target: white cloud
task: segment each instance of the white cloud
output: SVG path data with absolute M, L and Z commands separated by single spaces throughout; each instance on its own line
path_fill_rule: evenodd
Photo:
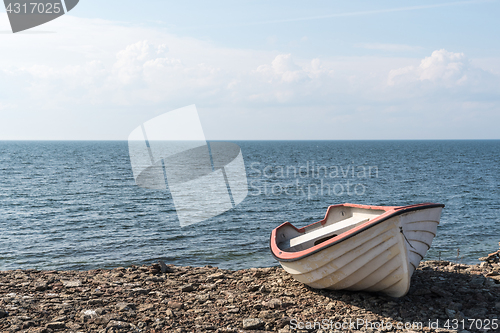
M 463 53 L 454 53 L 441 49 L 433 52 L 430 57 L 423 58 L 418 67 L 410 66 L 393 70 L 389 72 L 388 79 L 388 84 L 393 85 L 399 83 L 422 81 L 428 81 L 441 84 L 448 87 L 456 85 L 462 85 L 468 82 L 468 74 L 475 70 L 470 68 L 467 59 Z
M 1 103 L 0 101 L 0 111 L 10 109 L 15 108 L 15 104 L 11 104 Z
M 499 106 L 498 76 L 487 72 L 488 62 L 482 61 L 482 69 L 473 66 L 464 54 L 438 50 L 419 62 L 412 58 L 377 57 L 314 58 L 302 59 L 286 52 L 266 52 L 258 50 L 225 48 L 192 38 L 179 37 L 158 29 L 128 26 L 106 21 L 78 19 L 66 15 L 52 24 L 57 33 L 32 35 L 4 35 L 0 44 L 0 138 L 97 139 L 126 139 L 130 129 L 160 113 L 195 103 L 200 111 L 207 139 L 332 139 L 397 138 L 432 138 L 436 128 L 426 129 L 426 119 L 454 119 L 457 128 L 467 123 L 472 129 L 481 127 L 480 119 L 488 119 L 488 127 L 476 133 L 492 133 Z M 388 124 L 395 125 L 391 131 L 379 131 Z M 451 135 L 456 132 L 441 131 L 439 135 Z M 489 101 L 480 100 L 485 93 L 489 94 Z
M 257 92 L 251 96 L 252 101 L 261 101 L 285 103 L 297 102 L 308 96 L 321 94 L 323 89 L 332 81 L 334 71 L 324 64 L 318 59 L 314 59 L 298 64 L 294 61 L 291 54 L 281 54 L 276 56 L 270 64 L 265 64 L 260 66 L 251 73 L 250 81 L 253 86 L 248 88 L 255 91 L 258 86 L 259 88 Z
M 465 72 L 467 64 L 467 61 L 463 53 L 453 53 L 443 49 L 433 52 L 431 56 L 423 59 L 419 67 L 420 71 L 419 79 L 422 81 L 425 80 L 429 80 L 434 82 L 438 80 L 442 80 L 454 82 L 458 84 L 462 83 L 466 80 L 466 76 Z
M 302 96 L 318 94 L 333 76 L 333 71 L 316 58 L 299 65 L 293 61 L 291 54 L 279 54 L 269 63 L 253 68 L 244 63 L 239 72 L 233 72 L 230 67 L 221 68 L 205 63 L 186 64 L 180 59 L 167 56 L 167 46 L 163 44 L 154 44 L 145 40 L 128 45 L 117 52 L 115 62 L 105 63 L 95 59 L 79 65 L 68 65 L 63 67 L 43 65 L 35 65 L 14 69 L 18 77 L 24 77 L 32 97 L 42 104 L 46 108 L 52 108 L 56 101 L 62 104 L 77 101 L 81 102 L 90 101 L 94 104 L 115 105 L 153 104 L 194 99 L 209 104 L 218 103 L 243 104 L 249 102 L 270 102 L 285 103 L 299 100 Z
M 257 68 L 256 72 L 260 74 L 264 77 L 270 82 L 275 80 L 288 83 L 294 82 L 298 81 L 307 77 L 307 74 L 298 66 L 294 63 L 291 57 L 291 54 L 283 54 L 278 56 L 272 61 L 271 65 L 262 65 Z
M 134 44 L 127 46 L 126 49 L 119 51 L 117 55 L 117 60 L 114 65 L 113 69 L 121 83 L 126 84 L 130 83 L 140 75 L 146 62 L 153 61 L 164 55 L 166 49 L 166 45 L 160 45 L 155 47 L 147 41 L 141 41 Z

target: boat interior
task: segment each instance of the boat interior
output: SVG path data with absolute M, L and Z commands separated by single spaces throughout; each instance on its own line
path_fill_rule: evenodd
M 296 252 L 306 250 L 344 233 L 368 221 L 385 213 L 385 210 L 366 209 L 355 207 L 340 206 L 336 207 L 332 207 L 328 212 L 325 219 L 305 227 L 299 231 L 291 225 L 285 225 L 277 230 L 277 245 L 280 250 L 288 252 Z

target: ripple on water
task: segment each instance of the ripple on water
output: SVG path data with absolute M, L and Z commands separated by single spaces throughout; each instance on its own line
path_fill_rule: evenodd
M 247 141 L 237 143 L 241 146 L 249 177 L 250 195 L 236 208 L 210 220 L 180 229 L 170 193 L 138 188 L 133 180 L 126 142 L 0 142 L 0 171 L 3 177 L 0 198 L 0 270 L 23 268 L 56 269 L 92 269 L 150 263 L 159 259 L 178 265 L 211 265 L 234 269 L 276 265 L 268 248 L 270 230 L 287 220 L 299 227 L 322 219 L 329 205 L 347 202 L 380 205 L 401 205 L 432 201 L 446 204 L 436 238 L 427 258 L 457 260 L 467 263 L 477 262 L 477 258 L 496 249 L 500 238 L 500 153 L 500 141 Z M 369 178 L 352 177 L 352 172 L 334 178 L 310 171 L 286 177 L 277 174 L 284 167 L 305 168 L 309 160 L 309 165 L 331 167 L 371 166 L 377 168 L 376 176 Z M 346 182 L 363 184 L 365 190 L 362 195 L 353 195 L 346 192 L 307 196 L 308 185 L 321 186 L 321 181 L 331 186 L 346 186 Z M 270 186 L 275 186 L 274 192 L 269 193 Z M 297 189 L 297 180 L 303 191 Z

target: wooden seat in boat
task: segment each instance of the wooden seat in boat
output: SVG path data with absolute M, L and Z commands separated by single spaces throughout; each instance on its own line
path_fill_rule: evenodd
M 366 216 L 353 216 L 326 226 L 323 226 L 307 231 L 299 236 L 289 239 L 289 247 L 286 251 L 295 250 L 302 250 L 318 244 L 323 242 L 340 234 L 356 226 L 369 220 Z

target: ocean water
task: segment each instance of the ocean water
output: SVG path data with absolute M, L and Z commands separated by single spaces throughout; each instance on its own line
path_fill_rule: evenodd
M 142 189 L 135 185 L 130 164 L 127 142 L 116 141 L 60 142 L 38 141 L 0 142 L 0 270 L 15 269 L 87 269 L 149 264 L 160 259 L 176 265 L 210 265 L 233 269 L 277 265 L 268 248 L 270 231 L 287 220 L 299 227 L 322 219 L 329 205 L 347 202 L 378 205 L 405 205 L 426 202 L 445 203 L 437 235 L 426 259 L 444 259 L 476 264 L 478 257 L 498 249 L 500 238 L 500 140 L 489 141 L 233 141 L 241 147 L 249 181 L 249 195 L 241 204 L 226 213 L 184 228 L 180 227 L 170 193 L 166 191 Z

